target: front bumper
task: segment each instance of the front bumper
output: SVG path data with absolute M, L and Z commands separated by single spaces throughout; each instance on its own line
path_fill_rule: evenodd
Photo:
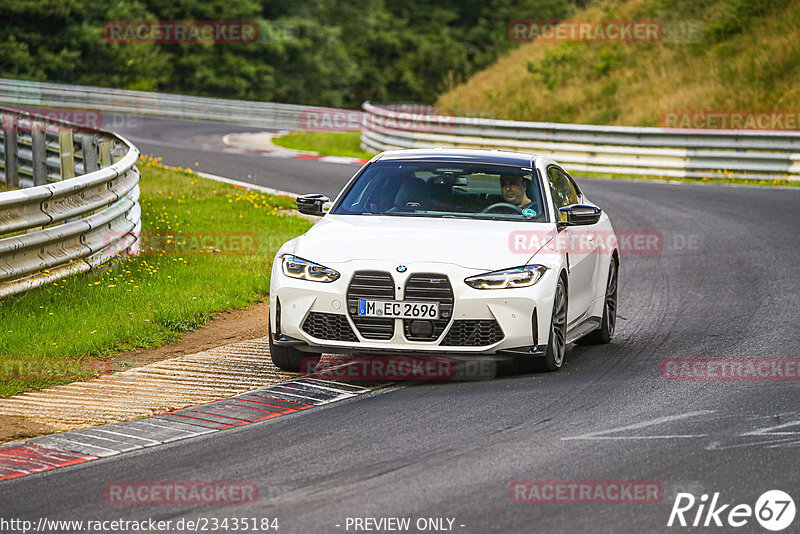
M 444 347 L 440 350 L 435 352 L 435 356 L 449 356 L 455 359 L 469 360 L 475 357 L 485 357 L 490 356 L 497 360 L 507 360 L 517 357 L 543 357 L 547 349 L 547 344 L 535 345 L 496 349 L 494 353 L 487 354 L 483 352 L 466 353 L 456 348 Z M 324 352 L 332 354 L 353 354 L 387 356 L 397 356 L 408 355 L 411 350 L 415 356 L 425 356 L 412 348 L 390 349 L 382 347 L 367 347 L 361 346 L 356 350 L 349 346 L 324 346 Z M 280 346 L 288 346 L 304 352 L 315 353 L 319 352 L 322 347 L 309 345 L 307 341 L 291 338 L 284 335 L 273 335 L 273 344 Z
M 514 356 L 541 356 L 547 343 L 556 277 L 550 270 L 532 287 L 495 290 L 477 290 L 466 285 L 462 280 L 485 271 L 435 263 L 409 264 L 405 272 L 396 272 L 396 264 L 383 261 L 359 261 L 357 267 L 351 262 L 328 265 L 343 275 L 331 284 L 296 279 L 284 276 L 277 261 L 271 279 L 270 329 L 274 342 L 306 351 L 347 354 L 390 354 L 492 356 L 502 359 Z M 417 300 L 432 299 L 441 303 L 441 320 L 422 330 L 431 332 L 426 335 L 413 334 L 420 329 L 403 319 L 385 319 L 366 321 L 356 315 L 354 304 L 358 297 Z

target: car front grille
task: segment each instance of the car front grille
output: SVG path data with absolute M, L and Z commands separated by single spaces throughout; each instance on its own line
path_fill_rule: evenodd
M 504 338 L 504 334 L 500 326 L 495 319 L 489 320 L 455 320 L 452 326 L 440 344 L 440 346 L 484 346 L 493 344 L 500 341 Z
M 395 298 L 394 281 L 390 273 L 382 271 L 358 271 L 354 274 L 347 291 L 347 303 L 350 316 L 359 331 L 364 338 L 382 340 L 387 340 L 392 338 L 394 334 L 394 319 L 374 317 L 358 317 L 358 302 L 359 298 L 376 299 L 384 299 L 391 300 Z
M 452 288 L 447 275 L 436 273 L 415 273 L 410 275 L 406 282 L 404 296 L 404 300 L 423 301 L 432 301 L 439 302 L 439 319 L 427 322 L 432 323 L 432 331 L 429 335 L 412 334 L 410 326 L 412 322 L 420 320 L 414 319 L 403 319 L 405 339 L 416 341 L 431 341 L 439 338 L 447 326 L 452 315 L 454 299 Z
M 359 341 L 347 320 L 346 316 L 339 314 L 316 312 L 310 312 L 303 324 L 302 328 L 304 332 L 313 337 L 320 339 L 342 341 Z

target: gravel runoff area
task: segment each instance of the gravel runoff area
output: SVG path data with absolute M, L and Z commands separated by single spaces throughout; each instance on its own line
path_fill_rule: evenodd
M 267 302 L 255 304 L 251 309 L 225 312 L 205 327 L 185 335 L 178 342 L 151 349 L 142 349 L 112 357 L 112 369 L 127 369 L 90 380 L 20 394 L 0 400 L 0 443 L 8 442 L 63 431 L 134 419 L 167 412 L 228 397 L 298 376 L 278 369 L 271 363 L 267 337 L 256 337 L 266 332 Z M 139 365 L 128 369 L 122 365 Z

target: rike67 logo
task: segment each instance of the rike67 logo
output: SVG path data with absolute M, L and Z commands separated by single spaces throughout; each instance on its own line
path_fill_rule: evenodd
M 796 507 L 792 497 L 782 490 L 771 490 L 762 494 L 756 501 L 755 506 L 747 504 L 734 504 L 720 502 L 720 492 L 715 492 L 709 502 L 709 494 L 704 494 L 698 499 L 690 493 L 678 493 L 674 503 L 667 523 L 667 527 L 678 526 L 707 527 L 711 526 L 735 528 L 745 526 L 755 517 L 756 521 L 764 528 L 770 531 L 782 531 L 793 523 L 796 513 Z

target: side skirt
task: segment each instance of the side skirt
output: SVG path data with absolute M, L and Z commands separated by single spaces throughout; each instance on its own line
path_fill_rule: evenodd
M 600 317 L 589 317 L 568 328 L 566 344 L 572 343 L 589 333 L 599 328 L 601 324 L 602 318 Z

